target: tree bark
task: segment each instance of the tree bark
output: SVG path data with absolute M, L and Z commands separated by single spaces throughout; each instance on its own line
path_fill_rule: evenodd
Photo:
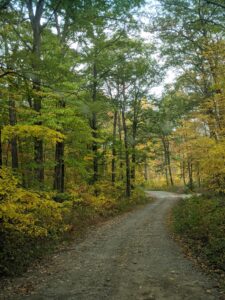
M 124 135 L 125 156 L 126 166 L 126 196 L 129 197 L 131 196 L 131 179 L 130 162 L 129 150 L 128 137 L 128 133 L 125 116 L 125 104 L 126 100 L 125 93 L 125 86 L 123 83 L 123 102 L 124 102 L 122 106 L 122 119 Z
M 114 112 L 113 133 L 113 137 L 112 150 L 112 155 L 111 172 L 112 183 L 113 185 L 115 184 L 116 176 L 116 144 L 115 146 L 116 142 L 116 132 L 117 124 L 118 112 L 116 109 Z
M 120 166 L 119 164 L 120 170 L 120 179 L 123 180 L 123 158 L 122 151 L 123 153 L 122 148 L 122 133 L 121 118 L 120 111 L 118 114 L 118 126 L 119 140 L 120 144 L 119 151 L 119 156 Z
M 193 180 L 192 167 L 192 163 L 189 159 L 188 161 L 188 168 L 189 182 L 189 186 L 190 190 L 193 190 Z
M 169 173 L 171 186 L 175 185 L 174 184 L 172 174 L 171 166 L 170 153 L 170 147 L 168 139 L 167 142 L 167 158 Z
M 11 147 L 12 169 L 14 170 L 18 169 L 19 164 L 18 161 L 18 153 L 17 138 L 15 137 L 11 139 L 10 143 Z M 16 114 L 15 105 L 15 101 L 11 99 L 10 98 L 8 102 L 9 110 L 9 124 L 13 126 L 16 124 Z
M 124 134 L 124 138 L 125 152 L 126 170 L 126 196 L 129 197 L 131 196 L 131 179 L 130 164 L 129 149 L 128 140 L 127 125 L 126 127 L 125 113 L 123 109 L 122 112 L 122 118 Z
M 164 157 L 165 169 L 166 175 L 167 185 L 171 184 L 172 187 L 174 184 L 172 175 L 171 164 L 170 157 L 169 140 L 164 136 L 161 137 L 162 140 L 164 152 Z
M 41 107 L 42 98 L 38 95 L 37 95 L 41 88 L 41 82 L 40 78 L 37 74 L 39 70 L 40 55 L 41 41 L 41 19 L 44 9 L 44 0 L 37 1 L 35 9 L 35 13 L 34 14 L 33 1 L 31 0 L 27 0 L 26 3 L 28 9 L 29 17 L 31 23 L 33 35 L 32 48 L 32 52 L 34 56 L 32 68 L 33 68 L 34 73 L 32 77 L 33 87 L 33 107 L 36 112 L 40 115 Z M 34 142 L 34 160 L 36 165 L 35 168 L 35 172 L 36 178 L 40 185 L 42 186 L 44 182 L 44 165 L 43 167 L 44 160 L 44 156 L 43 141 L 35 137 Z M 39 121 L 36 125 L 42 125 Z
M 64 141 L 60 141 L 62 142 L 57 142 L 55 148 L 55 160 L 54 179 L 53 188 L 59 192 L 59 193 L 63 193 L 65 190 L 65 168 L 64 153 L 65 145 Z M 63 52 L 63 46 L 65 45 L 65 41 L 66 35 L 65 37 L 64 30 L 66 29 L 67 19 L 66 17 L 64 25 L 62 32 L 61 30 L 60 23 L 58 17 L 57 11 L 54 11 L 54 15 L 55 25 L 57 31 L 57 35 L 62 47 L 61 50 L 61 54 L 64 55 Z M 64 108 L 66 107 L 66 103 L 63 99 L 58 102 L 58 108 Z
M 133 181 L 133 183 L 135 182 L 136 172 L 136 142 L 137 126 L 137 116 L 135 111 L 134 114 L 134 115 L 132 127 L 132 162 L 131 173 L 131 177 Z
M 94 183 L 98 181 L 99 173 L 98 175 L 99 170 L 98 161 L 98 144 L 96 140 L 98 136 L 97 131 L 97 115 L 95 111 L 92 114 L 91 126 L 92 130 L 92 135 L 94 140 L 92 144 L 93 158 L 93 176 L 92 183 Z M 96 63 L 94 63 L 93 68 L 93 78 L 92 97 L 92 101 L 95 102 L 96 102 L 97 98 L 97 68 Z
M 9 120 L 9 124 L 12 126 L 16 125 L 17 122 L 16 117 L 16 113 L 15 100 L 14 100 L 11 92 L 12 86 L 11 82 L 10 84 L 9 82 L 8 89 L 8 106 Z M 18 155 L 17 138 L 15 137 L 10 140 L 11 152 L 11 165 L 13 170 L 19 169 L 18 168 Z M 7 41 L 5 38 L 5 54 L 8 55 L 9 55 L 9 50 Z M 7 64 L 7 68 L 10 69 L 10 66 L 8 65 Z
M 55 153 L 55 162 L 54 177 L 54 181 L 53 188 L 59 192 L 62 193 L 64 192 L 65 182 L 65 171 L 64 154 L 64 150 L 65 146 L 64 141 L 59 141 L 61 142 L 56 142 Z M 61 108 L 65 108 L 66 104 L 64 100 L 60 100 L 58 104 L 59 107 Z
M 64 154 L 64 142 L 58 142 L 56 143 L 55 154 L 55 160 L 56 166 L 55 164 L 54 181 L 54 189 L 61 193 L 65 192 L 64 191 L 64 183 L 65 173 Z
M 181 163 L 181 173 L 183 180 L 184 186 L 186 186 L 186 182 L 185 169 L 185 162 L 184 159 Z

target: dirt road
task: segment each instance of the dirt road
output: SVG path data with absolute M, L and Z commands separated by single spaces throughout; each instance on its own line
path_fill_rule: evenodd
M 46 300 L 50 299 L 67 300 L 105 300 L 109 299 L 122 300 L 146 300 L 155 299 L 160 300 L 164 299 L 168 300 L 185 299 L 195 300 L 220 299 L 219 294 L 214 287 L 216 283 L 204 275 L 185 258 L 177 244 L 170 238 L 165 225 L 167 212 L 178 199 L 176 194 L 165 192 L 148 192 L 151 196 L 155 197 L 156 201 L 133 211 L 117 217 L 90 231 L 86 239 L 79 243 L 72 245 L 71 249 L 60 254 L 56 257 L 53 264 L 49 266 L 48 274 L 40 274 L 41 279 L 31 295 L 19 297 L 17 294 L 16 299 Z

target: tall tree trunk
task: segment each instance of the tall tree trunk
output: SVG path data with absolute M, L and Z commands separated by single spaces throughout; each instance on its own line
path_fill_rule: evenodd
M 34 74 L 32 77 L 33 87 L 33 108 L 39 115 L 41 110 L 41 105 L 42 99 L 38 94 L 41 88 L 41 81 L 39 75 L 37 75 L 39 69 L 41 41 L 41 20 L 44 8 L 44 0 L 38 0 L 34 9 L 32 0 L 27 0 L 26 3 L 28 9 L 29 17 L 31 23 L 33 35 L 32 46 L 32 52 L 34 56 L 32 68 L 33 68 Z M 35 137 L 34 142 L 34 160 L 36 165 L 35 168 L 35 172 L 36 178 L 40 186 L 42 186 L 44 182 L 44 156 L 43 141 Z M 39 121 L 36 125 L 42 125 Z
M 168 187 L 169 185 L 168 171 L 167 167 L 166 165 L 165 171 L 166 181 Z
M 126 196 L 129 197 L 131 196 L 131 178 L 130 161 L 129 150 L 128 137 L 128 133 L 125 116 L 126 99 L 125 92 L 125 85 L 123 82 L 123 88 L 122 93 L 123 97 L 122 114 L 122 119 L 124 135 L 125 156 L 126 166 Z
M 172 174 L 171 166 L 170 153 L 170 149 L 169 140 L 167 140 L 167 158 L 169 173 L 171 186 L 175 185 L 174 184 Z
M 98 144 L 96 140 L 98 136 L 97 131 L 97 115 L 95 111 L 92 114 L 91 126 L 92 130 L 92 135 L 94 140 L 92 144 L 93 158 L 93 176 L 92 183 L 94 183 L 98 181 L 99 174 L 98 157 Z M 93 68 L 93 77 L 92 96 L 92 101 L 95 102 L 96 102 L 97 98 L 97 68 L 96 63 L 94 63 Z
M 112 182 L 113 186 L 115 184 L 116 176 L 116 132 L 117 124 L 118 112 L 116 109 L 114 112 L 113 133 L 113 137 L 112 150 L 112 155 L 111 170 L 111 174 Z
M 119 140 L 120 144 L 119 151 L 119 156 L 120 166 L 119 164 L 120 170 L 120 179 L 123 180 L 123 158 L 122 151 L 123 153 L 122 148 L 122 133 L 121 118 L 120 111 L 118 114 L 118 126 Z
M 132 146 L 132 152 L 131 159 L 132 163 L 131 170 L 131 178 L 133 181 L 133 183 L 135 183 L 136 173 L 136 157 L 135 148 L 136 147 Z
M 64 192 L 65 182 L 65 171 L 64 154 L 64 150 L 65 146 L 64 141 L 59 141 L 61 142 L 56 142 L 55 153 L 55 162 L 54 177 L 54 181 L 53 188 L 59 192 L 62 193 Z M 59 107 L 61 108 L 65 108 L 66 104 L 64 100 L 60 100 L 58 104 Z
M 181 163 L 181 173 L 183 181 L 184 186 L 186 186 L 186 182 L 185 169 L 185 162 L 183 158 L 183 161 Z
M 193 180 L 192 167 L 192 163 L 189 159 L 188 161 L 188 168 L 189 182 L 189 186 L 190 190 L 193 190 Z
M 164 136 L 161 137 L 162 140 L 164 152 L 164 160 L 165 164 L 166 174 L 167 185 L 169 185 L 169 181 L 172 187 L 174 185 L 173 180 L 171 167 L 170 156 L 170 152 L 169 143 L 168 139 Z
M 16 119 L 16 113 L 15 100 L 14 100 L 11 92 L 12 86 L 11 82 L 10 84 L 9 82 L 8 89 L 8 106 L 9 120 L 9 124 L 12 126 L 16 125 L 17 120 Z M 13 138 L 12 138 L 10 142 L 11 150 L 11 161 L 12 169 L 14 170 L 18 169 L 18 155 L 17 138 L 15 137 Z M 7 41 L 5 38 L 5 54 L 8 55 L 9 55 L 9 50 Z M 7 64 L 7 68 L 10 69 L 10 66 L 8 65 Z
M 62 193 L 64 192 L 64 183 L 65 173 L 64 154 L 64 142 L 58 142 L 56 143 L 55 154 L 55 160 L 56 166 L 55 164 L 54 181 L 54 189 Z
M 128 139 L 128 135 L 126 123 L 125 117 L 125 113 L 123 109 L 122 111 L 122 118 L 124 134 L 124 140 L 125 152 L 126 170 L 126 196 L 129 197 L 131 196 L 131 180 L 130 163 L 129 150 Z
M 13 138 L 12 138 L 10 142 L 11 146 L 11 151 L 12 165 L 12 169 L 14 170 L 18 169 L 18 153 L 17 138 L 15 137 Z M 13 126 L 16 124 L 16 115 L 15 102 L 13 99 L 9 99 L 8 103 L 9 111 L 9 124 Z
M 133 181 L 133 183 L 135 182 L 136 172 L 136 141 L 137 125 L 137 120 L 135 115 L 134 118 L 132 126 L 132 140 L 133 138 L 132 143 L 132 162 L 131 173 L 131 177 Z
M 167 160 L 166 147 L 164 137 L 162 136 L 161 138 L 163 146 L 164 162 L 164 166 L 166 181 L 168 187 L 169 185 L 168 173 L 167 164 Z
M 102 174 L 104 179 L 107 174 L 107 160 L 106 156 L 107 150 L 107 145 L 105 142 L 102 146 Z
M 65 166 L 64 155 L 65 145 L 64 141 L 60 141 L 62 142 L 57 142 L 55 148 L 55 160 L 54 179 L 53 188 L 58 191 L 58 192 L 63 193 L 65 189 Z M 54 14 L 55 26 L 57 31 L 57 35 L 61 45 L 61 55 L 64 56 L 64 51 L 63 47 L 64 47 L 66 43 L 65 39 L 66 39 L 65 33 L 64 29 L 65 31 L 67 28 L 67 17 L 65 17 L 65 22 L 63 26 L 63 30 L 61 30 L 58 14 L 56 10 L 55 10 L 53 14 Z M 60 100 L 57 107 L 60 109 L 60 108 L 64 108 L 66 107 L 66 103 L 64 100 Z M 59 1 L 58 4 L 60 3 Z
M 133 114 L 132 131 L 132 157 L 131 176 L 133 183 L 135 183 L 136 171 L 136 140 L 137 132 L 138 122 L 138 118 L 139 104 L 140 104 L 137 97 L 139 96 L 135 95 L 134 103 L 133 108 Z

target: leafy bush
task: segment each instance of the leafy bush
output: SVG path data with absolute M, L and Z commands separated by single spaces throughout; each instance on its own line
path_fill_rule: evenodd
M 113 187 L 110 183 L 102 182 L 92 186 L 82 185 L 75 187 L 67 193 L 39 193 L 23 189 L 20 185 L 19 181 L 8 169 L 0 169 L 0 271 L 0 275 L 9 275 L 19 273 L 25 270 L 32 260 L 39 257 L 47 251 L 68 229 L 73 229 L 77 233 L 83 230 L 86 226 L 99 218 L 103 218 L 117 214 L 138 203 L 146 202 L 146 197 L 142 189 L 137 189 L 133 191 L 133 196 L 129 199 L 124 198 L 120 186 Z
M 177 233 L 186 239 L 196 254 L 205 258 L 212 264 L 218 268 L 225 270 L 225 204 L 224 199 L 216 197 L 206 197 L 203 196 L 199 197 L 193 197 L 189 199 L 182 200 L 173 210 L 173 224 L 175 232 Z
M 225 194 L 225 139 L 224 139 L 219 142 L 214 142 L 214 143 L 206 153 L 205 152 L 200 162 L 202 175 L 204 180 L 207 187 L 213 191 L 215 191 L 222 194 Z
M 9 274 L 23 269 L 31 258 L 39 255 L 43 250 L 46 241 L 55 240 L 64 232 L 69 228 L 64 222 L 64 217 L 69 211 L 69 203 L 60 204 L 52 200 L 48 194 L 39 194 L 32 191 L 28 191 L 20 187 L 19 186 L 19 182 L 12 174 L 9 170 L 4 169 L 0 169 L 0 242 L 1 246 L 0 251 L 0 274 Z

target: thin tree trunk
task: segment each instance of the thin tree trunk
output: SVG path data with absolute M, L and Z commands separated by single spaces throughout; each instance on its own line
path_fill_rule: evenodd
M 107 174 L 107 160 L 106 156 L 107 150 L 107 146 L 105 142 L 102 147 L 103 148 L 102 153 L 102 174 L 104 179 Z
M 116 176 L 116 144 L 115 146 L 116 142 L 116 132 L 117 124 L 118 112 L 116 109 L 114 113 L 113 131 L 113 136 L 112 153 L 112 157 L 111 170 L 112 182 L 113 186 L 115 184 Z
M 174 185 L 173 180 L 171 167 L 170 156 L 169 142 L 168 139 L 166 139 L 163 135 L 161 138 L 162 140 L 164 152 L 165 165 L 166 171 L 166 175 L 167 185 L 169 185 L 169 181 L 172 187 Z
M 125 116 L 126 99 L 125 92 L 125 85 L 123 82 L 123 91 L 122 89 L 123 96 L 122 115 L 122 119 L 124 135 L 125 156 L 126 166 L 126 196 L 129 197 L 131 196 L 131 180 L 130 161 L 129 150 L 128 137 L 128 133 Z
M 12 85 L 11 82 L 8 86 L 8 106 L 9 120 L 9 124 L 12 126 L 16 125 L 17 120 L 16 119 L 16 111 L 15 102 L 11 94 Z M 17 138 L 15 137 L 10 140 L 11 152 L 11 161 L 12 169 L 14 170 L 18 169 L 18 155 Z M 9 55 L 9 50 L 7 41 L 5 38 L 5 54 L 8 55 Z M 10 70 L 10 66 L 8 65 L 7 66 Z
M 58 142 L 56 143 L 55 154 L 55 163 L 56 161 L 54 176 L 54 189 L 62 193 L 64 192 L 64 183 L 65 173 L 64 154 L 64 142 Z
M 125 117 L 125 113 L 123 109 L 122 111 L 122 118 L 124 134 L 124 138 L 125 152 L 126 170 L 126 196 L 129 197 L 131 196 L 131 180 L 130 163 L 129 150 L 128 139 L 128 135 L 126 123 Z
M 133 183 L 135 183 L 136 173 L 136 148 L 135 150 L 136 146 L 136 139 L 137 125 L 137 121 L 135 115 L 134 117 L 132 129 L 132 139 L 133 137 L 132 146 L 132 158 L 131 156 L 132 161 L 131 172 L 131 176 Z
M 183 160 L 181 164 L 182 171 L 182 175 L 184 186 L 188 185 L 186 183 L 185 169 L 185 161 Z
M 193 183 L 192 168 L 192 164 L 188 159 L 188 168 L 189 182 L 189 186 L 192 191 L 193 188 Z
M 10 142 L 11 146 L 11 151 L 12 165 L 12 169 L 14 170 L 18 169 L 18 153 L 17 138 L 15 137 L 13 138 L 12 138 Z M 11 99 L 10 98 L 8 102 L 9 110 L 9 124 L 13 126 L 16 124 L 16 114 L 15 105 L 15 101 Z
M 166 165 L 165 171 L 166 181 L 168 187 L 169 185 L 168 171 L 167 167 Z
M 164 137 L 162 136 L 161 138 L 162 140 L 164 156 L 164 162 L 165 174 L 167 186 L 169 186 L 168 170 L 167 163 L 167 153 L 165 141 Z
M 120 143 L 119 152 L 120 168 L 120 179 L 123 180 L 123 159 L 122 155 L 123 157 L 122 152 L 122 131 L 121 120 L 121 116 L 119 112 L 118 114 L 118 125 L 119 139 Z
M 170 153 L 169 142 L 167 139 L 167 158 L 169 173 L 170 178 L 170 182 L 173 187 L 174 184 L 172 174 L 171 166 Z
M 97 116 L 96 112 L 93 112 L 92 115 L 91 125 L 92 131 L 92 135 L 94 140 L 92 144 L 93 158 L 93 176 L 92 183 L 94 183 L 98 181 L 99 173 L 98 175 L 99 170 L 98 161 L 98 145 L 96 140 L 98 136 L 97 131 Z M 95 102 L 96 102 L 97 98 L 97 68 L 95 63 L 94 62 L 93 69 L 93 78 L 92 97 L 92 101 Z
M 132 132 L 132 161 L 131 172 L 131 176 L 133 183 L 135 183 L 136 171 L 136 138 L 137 134 L 138 120 L 138 115 L 139 103 L 136 95 L 135 97 L 133 109 L 133 115 Z
M 135 148 L 133 145 L 132 150 L 132 155 L 131 160 L 132 160 L 131 175 L 131 179 L 133 180 L 133 184 L 135 182 L 136 174 L 136 157 Z

